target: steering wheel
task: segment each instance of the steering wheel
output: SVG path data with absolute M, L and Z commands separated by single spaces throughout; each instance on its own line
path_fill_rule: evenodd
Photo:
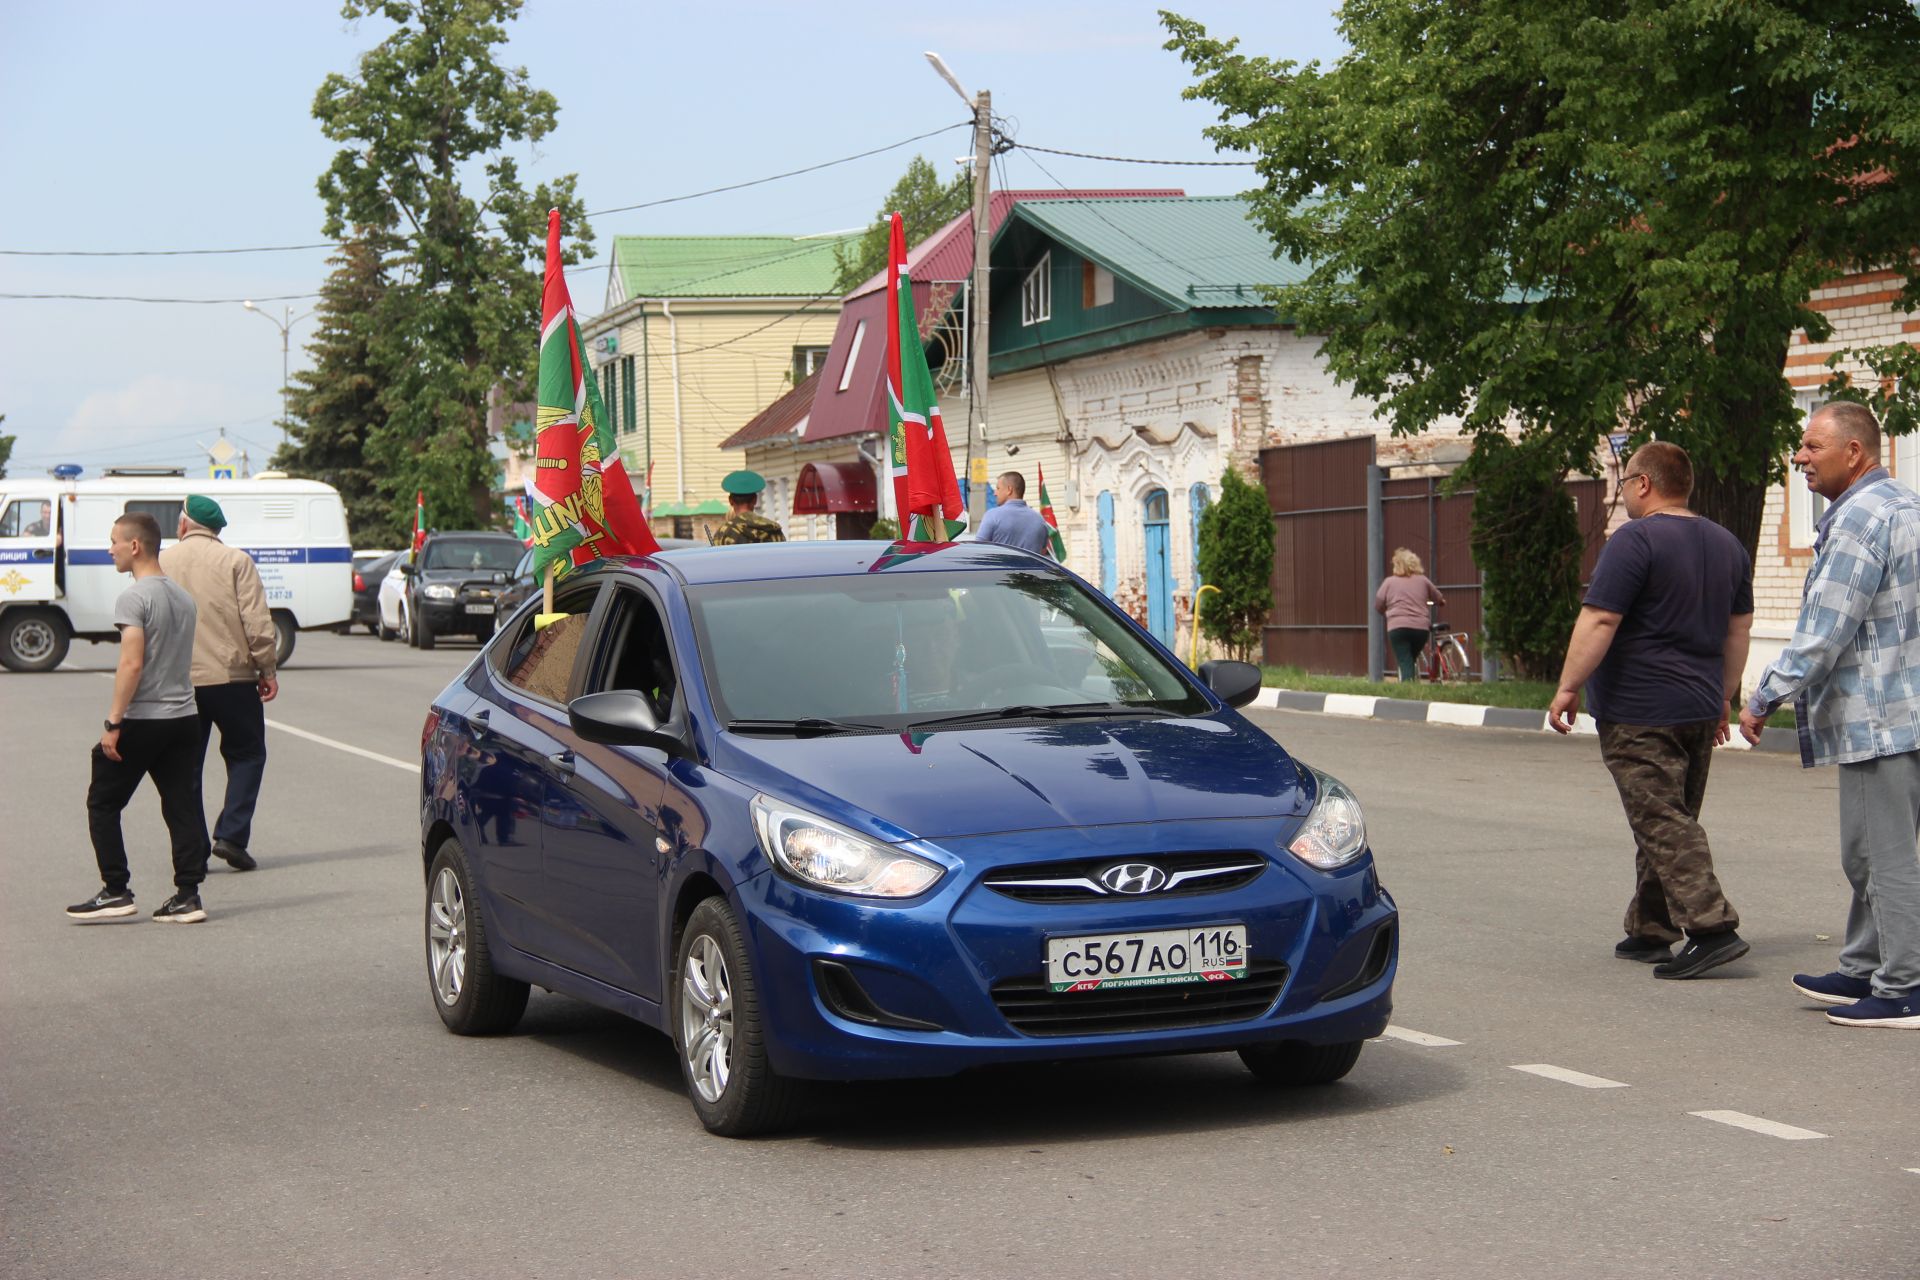
M 1057 677 L 1054 672 L 1030 662 L 1013 661 L 996 665 L 968 675 L 959 682 L 954 692 L 959 701 L 988 703 L 998 699 L 1004 701 L 1007 691 L 1017 688 L 1044 688 L 1064 695 L 1059 701 L 1071 701 L 1076 696 L 1072 690 L 1063 689 L 1056 683 Z M 1036 700 L 1031 696 L 1022 696 L 1022 701 Z

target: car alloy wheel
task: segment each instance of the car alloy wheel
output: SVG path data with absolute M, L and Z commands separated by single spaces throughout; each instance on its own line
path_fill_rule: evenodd
M 681 977 L 681 1037 L 688 1079 L 703 1101 L 716 1104 L 724 1093 L 730 1080 L 734 1031 L 731 980 L 720 945 L 711 937 L 703 935 L 693 941 Z
M 425 922 L 428 974 L 437 1012 L 450 1030 L 463 1035 L 492 1035 L 511 1029 L 523 1015 L 531 991 L 528 984 L 497 973 L 493 967 L 485 922 L 464 853 L 458 841 L 450 838 L 441 843 L 429 872 Z
M 430 969 L 436 994 L 443 1007 L 457 1004 L 464 988 L 466 971 L 467 926 L 464 895 L 452 867 L 444 866 L 436 878 L 429 906 L 428 941 Z
M 803 1085 L 773 1071 L 759 994 L 743 931 L 725 898 L 714 896 L 695 906 L 680 937 L 670 990 L 674 1007 L 671 1023 L 689 1098 L 707 1130 L 725 1136 L 746 1136 L 778 1130 L 788 1125 L 804 1099 Z

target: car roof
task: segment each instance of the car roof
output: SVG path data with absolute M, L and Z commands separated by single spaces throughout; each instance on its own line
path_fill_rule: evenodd
M 517 543 L 521 541 L 517 535 L 508 532 L 493 530 L 437 530 L 431 531 L 426 535 L 428 540 L 446 537 L 501 539 L 509 540 Z
M 791 578 L 863 575 L 874 571 L 902 572 L 989 571 L 1015 569 L 1061 571 L 1055 562 L 1015 548 L 990 543 L 906 544 L 877 541 L 833 540 L 726 546 L 701 546 L 663 551 L 651 559 L 667 567 L 688 586 Z M 643 561 L 610 561 L 610 568 L 644 565 Z

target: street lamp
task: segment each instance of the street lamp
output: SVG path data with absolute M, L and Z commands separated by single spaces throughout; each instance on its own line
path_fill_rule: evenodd
M 279 330 L 282 338 L 283 367 L 281 393 L 282 403 L 281 425 L 283 446 L 287 443 L 288 421 L 288 407 L 287 394 L 289 355 L 289 334 L 291 325 L 313 314 L 309 312 L 297 317 L 292 316 L 290 306 L 283 309 L 283 319 L 276 319 L 264 310 L 258 307 L 249 299 L 242 303 L 245 309 L 266 319 Z
M 971 325 L 971 372 L 966 450 L 969 491 L 969 524 L 977 529 L 986 509 L 986 461 L 984 456 L 988 406 L 988 254 L 990 239 L 991 94 L 985 90 L 970 95 L 937 52 L 924 53 L 933 68 L 971 109 L 974 125 L 974 261 L 968 293 L 968 308 Z

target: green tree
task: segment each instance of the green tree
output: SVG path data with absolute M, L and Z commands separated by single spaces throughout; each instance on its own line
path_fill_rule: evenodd
M 1485 644 L 1501 654 L 1522 679 L 1555 680 L 1580 607 L 1579 592 L 1584 543 L 1574 502 L 1565 485 L 1564 466 L 1544 436 L 1518 443 L 1503 434 L 1490 432 L 1480 435 L 1468 464 L 1456 474 L 1455 483 L 1475 486 L 1469 535 L 1472 554 L 1483 575 Z
M 331 261 L 334 268 L 323 286 L 313 336 L 307 347 L 313 366 L 292 375 L 289 440 L 274 456 L 273 465 L 294 475 L 324 481 L 341 492 L 354 542 L 400 546 L 411 526 L 412 509 L 381 484 L 381 472 L 370 459 L 369 440 L 387 415 L 381 400 L 387 377 L 375 358 L 375 323 L 387 286 L 379 249 L 365 235 L 346 241 Z
M 1417 433 L 1450 416 L 1474 433 L 1519 430 L 1566 469 L 1588 468 L 1606 431 L 1674 440 L 1693 454 L 1697 507 L 1756 549 L 1764 497 L 1799 426 L 1782 366 L 1797 327 L 1819 342 L 1831 328 L 1807 303 L 1812 289 L 1849 267 L 1908 262 L 1920 218 L 1920 15 L 1908 0 L 1845 0 L 1820 7 L 1778 0 L 1520 0 L 1449 4 L 1418 0 L 1350 0 L 1340 12 L 1351 52 L 1329 67 L 1249 56 L 1189 19 L 1163 13 L 1174 49 L 1198 75 L 1186 94 L 1220 106 L 1215 143 L 1256 154 L 1263 186 L 1251 196 L 1256 218 L 1286 254 L 1311 264 L 1307 280 L 1278 294 L 1284 313 L 1325 338 L 1324 355 L 1335 376 L 1378 402 L 1396 433 Z M 1908 273 L 1904 305 L 1920 305 L 1920 273 Z
M 1271 587 L 1274 557 L 1274 518 L 1264 489 L 1246 481 L 1230 467 L 1222 477 L 1219 499 L 1203 511 L 1200 522 L 1197 567 L 1201 578 L 1219 591 L 1202 593 L 1200 628 L 1210 639 L 1225 645 L 1236 659 L 1253 660 L 1261 639 L 1263 625 L 1273 606 Z
M 904 235 L 909 248 L 970 208 L 974 192 L 971 176 L 963 173 L 942 184 L 932 163 L 917 155 L 887 196 L 877 217 L 850 251 L 844 244 L 835 248 L 838 288 L 844 295 L 887 267 L 890 250 L 890 213 L 902 213 Z
M 5 479 L 12 449 L 16 441 L 16 436 L 0 433 L 0 479 Z M 4 424 L 5 414 L 0 414 L 0 425 Z
M 554 129 L 559 106 L 551 93 L 530 87 L 525 68 L 502 68 L 493 56 L 521 0 L 348 0 L 342 12 L 350 21 L 374 16 L 395 24 L 390 35 L 362 57 L 353 76 L 328 75 L 315 96 L 313 112 L 327 138 L 345 144 L 317 183 L 327 214 L 325 233 L 338 237 L 350 226 L 370 229 L 387 285 L 371 314 L 369 355 L 381 374 L 384 420 L 369 433 L 367 451 L 382 491 L 397 508 L 424 489 L 430 524 L 493 527 L 502 517 L 492 493 L 496 470 L 486 426 L 489 395 L 502 386 L 510 400 L 529 399 L 536 364 L 547 209 L 559 208 L 572 238 L 563 255 L 571 263 L 592 239 L 571 175 L 526 190 L 507 145 L 538 142 Z

